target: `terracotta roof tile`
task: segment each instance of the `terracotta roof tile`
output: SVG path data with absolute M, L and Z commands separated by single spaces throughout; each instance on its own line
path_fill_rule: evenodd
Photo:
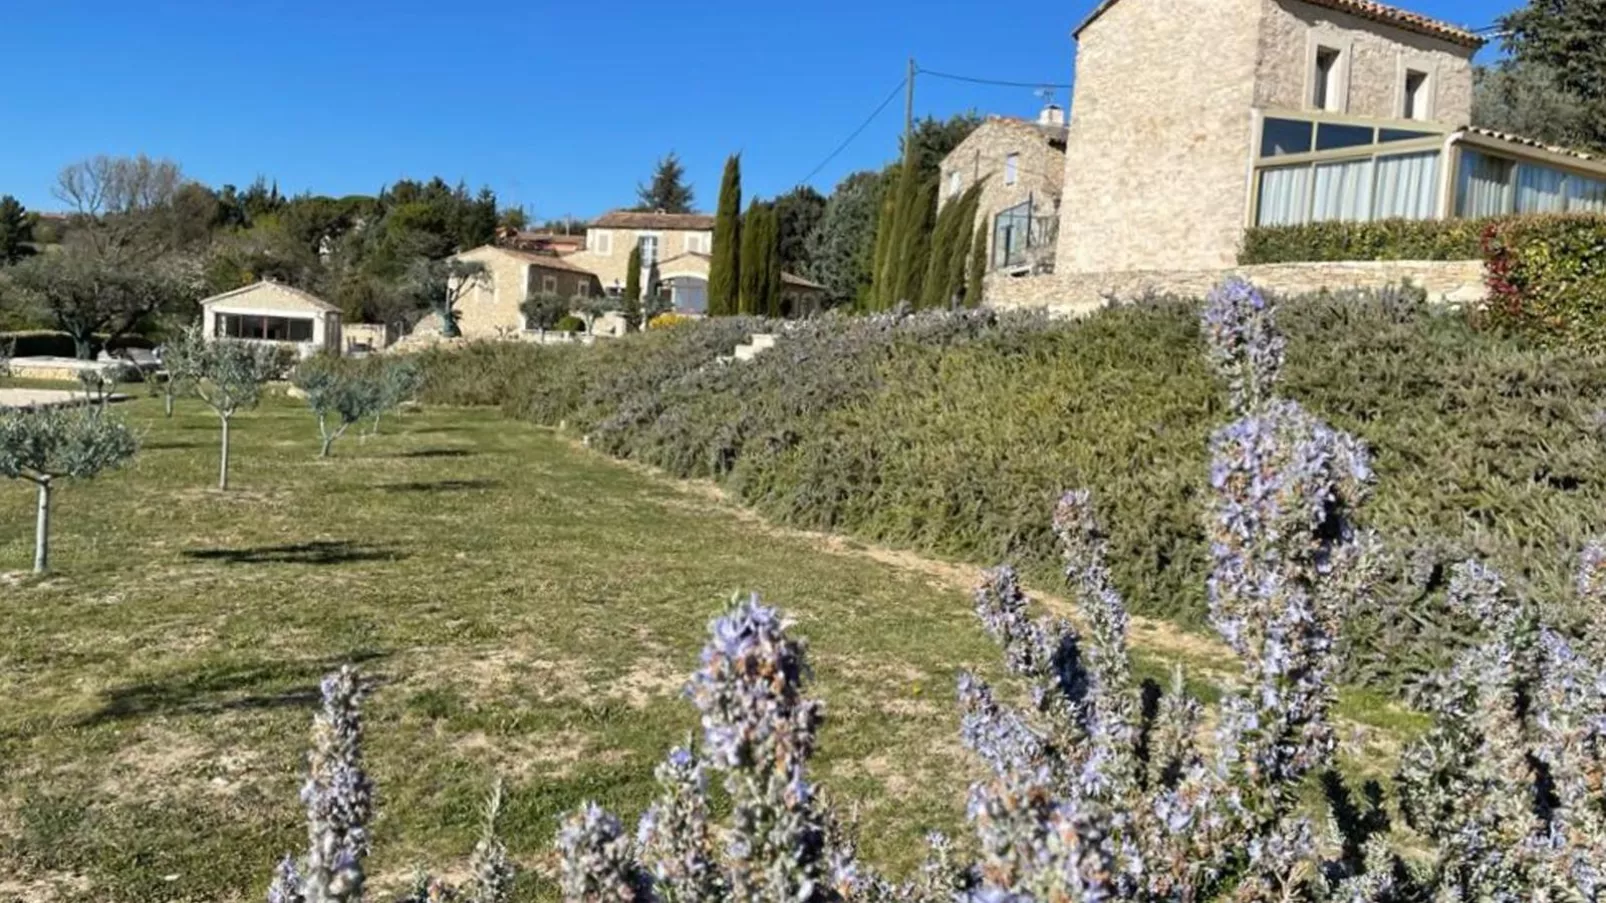
M 1520 145 L 1599 164 L 1603 162 L 1602 156 L 1578 150 L 1544 143 L 1535 139 L 1481 127 L 1469 126 L 1464 129 L 1465 132 L 1509 143 Z
M 1309 4 L 1352 14 L 1362 18 L 1373 20 L 1476 49 L 1486 44 L 1485 39 L 1467 29 L 1419 14 L 1370 0 L 1300 0 Z M 1077 37 L 1120 0 L 1103 0 L 1073 33 Z
M 593 227 L 610 228 L 702 231 L 712 230 L 715 226 L 715 217 L 701 214 L 676 214 L 653 212 L 642 212 L 618 210 L 604 215 L 591 224 Z

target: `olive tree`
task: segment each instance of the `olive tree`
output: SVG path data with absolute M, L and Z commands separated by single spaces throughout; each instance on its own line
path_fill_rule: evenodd
M 231 421 L 238 411 L 255 407 L 259 403 L 264 385 L 283 371 L 284 367 L 282 352 L 276 347 L 252 342 L 220 339 L 208 340 L 201 335 L 199 327 L 192 327 L 167 350 L 167 360 L 172 379 L 182 380 L 182 384 L 217 413 L 221 426 L 219 490 L 227 490 L 229 477 Z
M 414 399 L 423 386 L 425 379 L 424 369 L 416 358 L 386 358 L 379 363 L 374 378 L 377 386 L 378 403 L 372 413 L 372 423 L 367 435 L 377 435 L 383 415 L 388 412 L 397 411 L 406 403 Z M 374 370 L 371 364 L 369 370 Z
M 555 327 L 560 320 L 569 314 L 570 302 L 554 292 L 530 293 L 521 305 L 521 312 L 524 316 L 526 328 L 534 330 L 543 341 L 547 331 Z
M 441 320 L 441 334 L 448 338 L 457 338 L 462 335 L 458 322 L 457 306 L 472 290 L 490 278 L 488 269 L 483 263 L 453 259 L 441 260 L 429 260 L 419 259 L 409 267 L 406 279 L 407 289 L 419 307 L 433 312 Z
M 359 368 L 332 356 L 309 359 L 299 366 L 292 377 L 292 383 L 305 395 L 308 405 L 316 417 L 322 444 L 318 458 L 329 458 L 335 442 L 355 424 L 366 418 L 377 416 L 384 401 L 384 391 L 380 379 L 366 368 Z
M 126 424 L 91 406 L 76 411 L 44 410 L 35 412 L 13 411 L 0 414 L 0 475 L 34 483 L 38 496 L 34 573 L 45 573 L 49 564 L 49 528 L 52 496 L 55 481 L 62 478 L 89 478 L 123 463 L 137 452 L 137 440 Z
M 95 337 L 104 333 L 111 340 L 132 331 L 160 310 L 188 299 L 194 300 L 195 288 L 176 263 L 135 263 L 102 256 L 84 247 L 70 246 L 56 253 L 36 255 L 6 269 L 0 292 L 21 307 L 35 310 L 73 338 L 78 359 L 91 359 Z

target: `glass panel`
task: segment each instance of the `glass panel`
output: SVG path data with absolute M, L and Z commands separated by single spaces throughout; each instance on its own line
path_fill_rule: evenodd
M 993 244 L 993 266 L 1000 267 L 1024 264 L 1030 230 L 1032 204 L 1028 201 L 1000 212 L 996 217 Z
M 1572 175 L 1569 179 L 1569 194 L 1568 211 L 1579 212 L 1606 213 L 1606 181 L 1585 178 Z
M 1384 128 L 1379 130 L 1379 143 L 1389 143 L 1436 137 L 1436 133 L 1431 132 Z
M 1375 133 L 1373 127 L 1326 123 L 1318 125 L 1316 144 L 1316 150 L 1321 151 L 1368 146 L 1374 143 Z
M 305 319 L 290 319 L 288 323 L 288 332 L 290 341 L 303 342 L 310 342 L 313 338 L 313 321 Z
M 1566 209 L 1565 174 L 1559 170 L 1523 162 L 1517 166 L 1518 180 L 1516 209 L 1518 213 L 1555 213 Z
M 1263 158 L 1311 152 L 1313 126 L 1312 122 L 1275 118 L 1266 118 L 1263 124 L 1263 134 L 1260 154 Z
M 1373 214 L 1375 219 L 1393 219 L 1398 218 L 1418 220 L 1435 218 L 1439 212 L 1440 154 L 1435 151 L 1426 153 L 1380 157 L 1376 160 L 1376 190 Z
M 1314 199 L 1311 221 L 1364 221 L 1370 219 L 1372 203 L 1373 164 L 1370 159 L 1317 165 L 1314 174 Z
M 1296 225 L 1307 222 L 1310 203 L 1311 168 L 1307 166 L 1264 169 L 1260 177 L 1259 205 L 1256 222 L 1260 226 L 1273 226 Z
M 1512 211 L 1512 202 L 1514 165 L 1512 161 L 1465 149 L 1462 156 L 1457 191 L 1457 216 L 1475 218 L 1502 215 Z

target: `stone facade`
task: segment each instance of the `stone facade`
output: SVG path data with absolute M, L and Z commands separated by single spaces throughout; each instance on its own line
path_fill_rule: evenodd
M 1422 20 L 1358 0 L 1108 0 L 1077 34 L 1079 45 L 1056 272 L 1074 274 L 1172 269 L 1217 270 L 1233 265 L 1250 216 L 1258 117 L 1264 112 L 1312 110 L 1318 47 L 1339 50 L 1337 114 L 1393 120 L 1401 116 L 1408 69 L 1430 74 L 1430 118 L 1443 131 L 1465 125 L 1469 114 L 1476 38 L 1443 26 L 1421 27 Z
M 1008 117 L 990 116 L 942 161 L 939 210 L 979 182 L 983 185 L 976 221 L 970 228 L 974 232 L 978 225 L 986 225 L 990 242 L 996 215 L 1031 200 L 1034 217 L 1054 217 L 1058 215 L 1064 177 L 1066 128 L 1054 117 L 1063 119 L 1057 108 L 1050 108 L 1048 121 L 1031 122 Z M 1013 185 L 1006 179 L 1006 162 L 1014 154 L 1016 161 Z
M 1428 73 L 1432 102 L 1421 118 L 1454 129 L 1470 124 L 1473 82 L 1473 49 L 1439 38 L 1389 26 L 1348 13 L 1296 0 L 1262 0 L 1262 19 L 1253 105 L 1263 109 L 1300 110 L 1310 108 L 1313 95 L 1314 50 L 1317 45 L 1343 50 L 1346 70 L 1341 114 L 1378 119 L 1404 119 L 1404 84 L 1406 69 Z
M 1289 296 L 1354 288 L 1383 288 L 1409 282 L 1424 289 L 1433 303 L 1478 304 L 1488 297 L 1482 260 L 1462 261 L 1382 261 L 1273 264 L 1210 269 L 1094 273 L 1011 278 L 1001 274 L 989 278 L 985 290 L 986 305 L 1001 309 L 1047 309 L 1057 313 L 1076 315 L 1096 310 L 1112 300 L 1131 301 L 1154 295 L 1172 295 L 1200 299 L 1228 276 L 1240 275 L 1266 291 Z
M 622 288 L 627 279 L 628 263 L 631 252 L 645 237 L 656 238 L 656 260 L 663 261 L 685 254 L 709 254 L 713 244 L 713 217 L 696 214 L 669 214 L 616 211 L 600 218 L 588 227 L 584 250 L 565 255 L 564 259 L 596 275 L 605 289 Z

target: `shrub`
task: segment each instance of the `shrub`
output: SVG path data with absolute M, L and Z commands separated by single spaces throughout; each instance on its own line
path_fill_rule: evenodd
M 586 331 L 586 324 L 584 320 L 579 317 L 572 314 L 566 314 L 557 320 L 552 329 L 557 332 L 574 333 Z
M 591 349 L 530 349 L 484 379 L 505 381 L 508 411 L 555 427 L 564 422 L 606 453 L 651 464 L 680 477 L 711 477 L 774 521 L 970 562 L 1011 561 L 1030 580 L 1052 580 L 1059 556 L 1049 522 L 1062 486 L 1098 485 L 1107 503 L 1114 580 L 1136 612 L 1203 627 L 1209 546 L 1199 528 L 1199 489 L 1206 474 L 1197 454 L 1228 398 L 1206 367 L 1193 305 L 1165 301 L 1110 309 L 1074 322 L 987 312 L 867 318 L 826 317 L 790 325 L 776 347 L 743 364 L 706 366 L 756 330 L 749 326 L 697 350 L 715 321 L 635 335 Z M 1282 393 L 1367 442 L 1383 480 L 1364 518 L 1400 541 L 1373 608 L 1353 615 L 1346 634 L 1350 676 L 1382 684 L 1413 682 L 1441 665 L 1474 626 L 1441 602 L 1446 575 L 1457 562 L 1478 556 L 1518 576 L 1551 606 L 1546 616 L 1566 627 L 1585 616 L 1564 592 L 1572 577 L 1550 550 L 1580 546 L 1606 519 L 1606 482 L 1595 477 L 1600 446 L 1596 415 L 1606 394 L 1606 363 L 1592 355 L 1475 328 L 1466 315 L 1395 293 L 1348 293 L 1300 299 L 1280 311 L 1288 345 Z
M 1519 330 L 1546 342 L 1566 342 L 1597 350 L 1606 349 L 1606 216 L 1557 216 L 1515 219 L 1493 225 L 1486 231 L 1485 248 L 1491 297 L 1487 312 L 1492 323 Z
M 1482 257 L 1482 236 L 1490 221 L 1458 219 L 1434 220 L 1408 220 L 1399 219 L 1368 222 L 1325 222 L 1294 226 L 1258 227 L 1247 230 L 1238 263 L 1246 265 L 1300 262 L 1392 260 L 1476 260 Z
M 661 329 L 672 328 L 692 321 L 696 318 L 672 312 L 665 312 L 657 315 L 648 321 L 647 328 L 652 329 Z

